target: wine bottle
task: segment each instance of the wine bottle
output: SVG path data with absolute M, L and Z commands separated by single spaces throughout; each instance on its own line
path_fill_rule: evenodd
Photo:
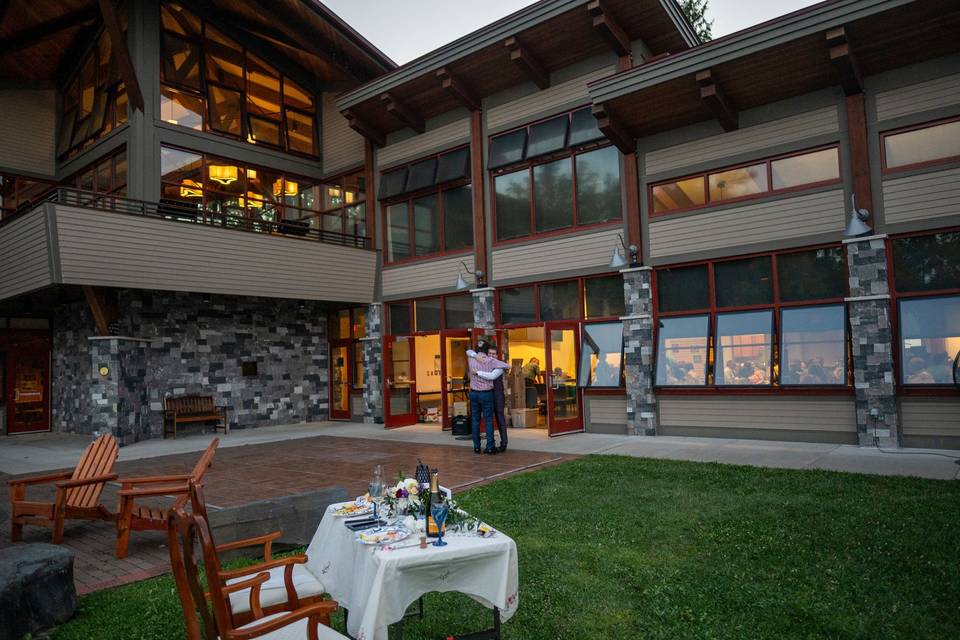
M 430 490 L 429 499 L 427 504 L 426 523 L 426 532 L 429 537 L 434 538 L 439 537 L 439 530 L 435 521 L 432 515 L 432 509 L 433 505 L 441 502 L 442 498 L 439 490 L 439 471 L 435 469 L 431 471 L 430 484 Z

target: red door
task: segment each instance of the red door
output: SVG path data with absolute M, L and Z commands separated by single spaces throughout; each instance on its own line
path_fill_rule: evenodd
M 412 425 L 417 422 L 415 367 L 414 357 L 415 353 L 413 340 L 406 336 L 387 336 L 384 340 L 384 373 L 385 385 L 384 404 L 385 426 L 389 428 Z
M 49 396 L 50 368 L 50 355 L 49 340 L 46 336 L 15 339 L 8 349 L 7 386 L 7 434 L 17 434 L 46 431 L 50 431 L 50 400 Z
M 583 431 L 582 405 L 580 391 L 577 382 L 577 374 L 579 358 L 579 328 L 576 322 L 549 322 L 545 324 L 546 350 L 546 369 L 545 373 L 547 396 L 548 435 L 553 436 Z
M 442 387 L 442 404 L 443 410 L 442 423 L 444 431 L 452 428 L 452 417 L 458 414 L 467 415 L 469 387 L 462 384 L 468 373 L 466 350 L 471 348 L 471 340 L 468 329 L 461 330 L 446 330 L 441 332 L 442 353 L 441 362 L 441 373 L 444 383 Z

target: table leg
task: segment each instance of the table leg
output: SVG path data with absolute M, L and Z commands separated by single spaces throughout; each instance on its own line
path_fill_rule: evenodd
M 455 640 L 501 640 L 501 622 L 499 609 L 495 607 L 493 611 L 493 628 L 473 633 L 457 636 Z

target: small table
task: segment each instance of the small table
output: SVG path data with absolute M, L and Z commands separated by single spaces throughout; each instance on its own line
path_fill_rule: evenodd
M 518 561 L 516 543 L 499 530 L 491 539 L 471 535 L 445 535 L 448 546 L 419 549 L 417 533 L 391 546 L 382 547 L 363 545 L 355 540 L 355 533 L 344 526 L 344 519 L 333 516 L 331 511 L 346 503 L 329 506 L 307 550 L 308 568 L 323 584 L 327 592 L 348 612 L 347 631 L 355 640 L 388 640 L 388 625 L 401 621 L 410 605 L 429 592 L 461 592 L 494 611 L 505 622 L 515 613 L 518 602 Z

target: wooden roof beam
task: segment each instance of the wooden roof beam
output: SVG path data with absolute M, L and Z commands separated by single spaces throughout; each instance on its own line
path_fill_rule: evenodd
M 352 111 L 348 109 L 342 112 L 343 117 L 347 119 L 349 127 L 358 133 L 375 145 L 379 147 L 385 146 L 385 134 L 370 125 L 365 121 L 360 118 Z
M 607 43 L 615 54 L 621 57 L 631 55 L 632 51 L 631 41 L 620 24 L 605 8 L 600 0 L 593 0 L 587 4 L 588 13 L 592 18 L 593 26 Z
M 696 80 L 700 88 L 700 96 L 705 105 L 724 130 L 726 132 L 738 129 L 738 113 L 725 96 L 713 77 L 710 69 L 696 73 Z
M 421 134 L 425 132 L 425 124 L 424 119 L 405 103 L 390 92 L 382 93 L 380 98 L 388 113 L 400 122 Z
M 609 140 L 624 154 L 630 154 L 636 152 L 636 140 L 627 130 L 618 119 L 608 112 L 603 102 L 592 106 L 592 113 L 597 120 L 599 129 L 605 136 Z
M 67 29 L 88 23 L 97 19 L 97 9 L 91 6 L 66 13 L 58 17 L 35 25 L 3 39 L 0 43 L 0 54 L 15 50 L 25 49 L 44 41 Z
M 829 47 L 830 60 L 839 77 L 841 86 L 847 96 L 863 93 L 863 81 L 859 65 L 847 37 L 845 27 L 839 26 L 826 32 L 826 40 Z
M 117 61 L 121 77 L 124 83 L 130 104 L 133 108 L 144 112 L 144 99 L 126 41 L 121 30 L 115 8 L 112 0 L 98 0 L 99 9 Z
M 481 109 L 481 100 L 456 76 L 451 73 L 447 67 L 442 67 L 436 71 L 436 75 L 441 83 L 441 88 L 458 101 L 463 106 L 471 111 L 476 111 Z
M 511 60 L 527 78 L 536 84 L 541 90 L 549 88 L 550 84 L 550 80 L 549 73 L 516 38 L 511 36 L 504 41 L 504 45 L 509 52 Z

